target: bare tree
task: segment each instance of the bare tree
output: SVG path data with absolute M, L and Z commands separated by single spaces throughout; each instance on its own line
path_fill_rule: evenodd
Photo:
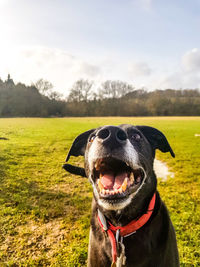
M 91 95 L 91 91 L 93 84 L 93 82 L 91 81 L 81 79 L 77 81 L 76 81 L 72 87 L 70 91 L 70 93 L 68 97 L 68 101 L 73 102 L 79 102 L 83 101 L 88 102 L 89 99 Z
M 135 88 L 131 85 L 127 83 L 120 81 L 116 80 L 118 81 L 107 80 L 101 84 L 101 88 L 99 90 L 99 95 L 101 99 L 106 98 L 119 98 L 133 91 L 134 89 Z
M 53 86 L 51 82 L 48 81 L 41 78 L 42 79 L 40 79 L 34 84 L 33 84 L 38 90 L 41 94 L 48 96 L 52 93 Z
M 54 91 L 52 91 L 49 95 L 48 97 L 52 100 L 54 100 L 58 101 L 62 99 L 63 95 L 61 93 Z

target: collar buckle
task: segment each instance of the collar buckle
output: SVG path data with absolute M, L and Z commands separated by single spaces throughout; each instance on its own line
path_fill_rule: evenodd
M 117 255 L 117 259 L 116 266 L 120 266 L 120 267 L 125 265 L 126 261 L 125 250 L 125 246 L 123 242 L 123 236 L 120 235 L 120 229 L 117 229 L 115 239 L 116 239 Z M 119 240 L 120 238 L 120 242 Z

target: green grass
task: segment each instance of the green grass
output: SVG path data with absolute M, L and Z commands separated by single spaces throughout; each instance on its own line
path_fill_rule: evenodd
M 51 119 L 0 119 L 0 137 L 6 137 L 10 140 L 0 140 L 0 266 L 86 266 L 91 201 L 92 197 L 92 188 L 86 179 L 68 174 L 61 168 L 73 139 L 81 132 L 101 125 L 127 123 L 148 125 L 156 127 L 165 133 L 176 155 L 175 159 L 171 158 L 169 153 L 157 153 L 157 157 L 166 162 L 170 168 L 175 174 L 175 178 L 169 178 L 165 183 L 159 180 L 158 189 L 169 210 L 176 231 L 180 256 L 181 266 L 200 266 L 200 185 L 200 137 L 194 137 L 196 133 L 200 134 L 200 118 L 129 118 L 73 118 Z M 84 164 L 82 158 L 75 158 L 71 160 L 80 165 Z

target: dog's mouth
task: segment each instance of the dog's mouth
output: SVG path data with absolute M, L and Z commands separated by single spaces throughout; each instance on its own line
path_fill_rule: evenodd
M 134 192 L 139 188 L 142 183 L 144 179 L 145 175 L 143 168 L 137 167 L 139 168 L 131 168 L 129 164 L 121 160 L 110 157 L 105 158 L 97 159 L 94 165 L 93 174 L 94 179 L 96 187 L 98 191 L 100 198 L 107 200 L 121 200 L 125 198 L 130 194 Z

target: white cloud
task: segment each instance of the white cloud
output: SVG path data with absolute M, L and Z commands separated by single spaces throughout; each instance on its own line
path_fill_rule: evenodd
M 107 79 L 122 80 L 131 83 L 137 88 L 143 86 L 151 90 L 159 88 L 163 89 L 170 88 L 200 88 L 200 50 L 196 48 L 185 53 L 176 66 L 166 65 L 163 67 L 160 63 L 156 65 L 151 66 L 145 61 L 140 61 L 130 64 L 130 61 L 115 57 L 98 57 L 84 59 L 79 56 L 75 56 L 67 51 L 59 49 L 40 46 L 32 46 L 19 49 L 4 47 L 4 50 L 0 50 L 0 78 L 5 79 L 8 73 L 10 73 L 15 82 L 22 82 L 28 84 L 35 82 L 41 78 L 48 80 L 54 85 L 54 89 L 59 92 L 67 95 L 72 84 L 80 78 L 94 80 L 98 84 Z
M 180 58 L 179 62 L 176 67 L 174 66 L 170 71 L 168 70 L 167 72 L 161 71 L 160 74 L 156 73 L 151 80 L 151 86 L 154 89 L 158 88 L 163 89 L 171 88 L 174 89 L 193 89 L 200 88 L 200 49 L 196 48 L 194 48 L 189 51 L 185 52 L 181 58 Z
M 88 76 L 88 77 L 93 78 L 99 75 L 101 71 L 101 68 L 98 66 L 91 64 L 85 63 L 87 62 L 82 62 L 80 65 L 80 72 Z
M 150 68 L 147 63 L 143 62 L 136 62 L 138 63 L 134 63 L 130 64 L 128 70 L 130 75 L 133 76 L 149 76 L 151 73 L 152 72 Z
M 100 75 L 101 71 L 100 67 L 92 63 L 86 61 L 81 58 L 72 55 L 63 50 L 52 48 L 38 46 L 36 47 L 27 47 L 16 50 L 9 51 L 9 53 L 5 54 L 2 52 L 0 65 L 1 75 L 3 74 L 4 79 L 9 72 L 13 78 L 16 82 L 20 81 L 29 84 L 36 81 L 40 78 L 46 79 L 53 83 L 55 89 L 62 93 L 67 94 L 68 90 L 75 81 L 81 78 L 86 79 L 96 79 Z
M 153 0 L 132 0 L 131 3 L 132 6 L 141 8 L 142 9 L 146 11 L 151 11 L 152 9 L 153 4 Z
M 150 10 L 152 7 L 153 0 L 140 0 L 142 7 L 147 10 Z
M 1 76 L 4 80 L 9 72 L 10 73 L 15 82 L 22 82 L 28 84 L 35 83 L 38 79 L 42 78 L 49 81 L 54 85 L 54 89 L 65 95 L 67 95 L 74 82 L 81 78 L 93 80 L 98 84 L 108 79 L 119 80 L 123 80 L 129 82 L 133 82 L 135 86 L 140 87 L 141 84 L 146 84 L 144 79 L 151 74 L 151 70 L 146 62 L 139 62 L 129 66 L 127 61 L 124 61 L 119 58 L 106 57 L 97 57 L 85 59 L 79 57 L 60 49 L 38 46 L 32 46 L 30 47 L 24 47 L 20 49 L 5 49 L 5 51 L 0 52 L 0 78 Z
M 3 6 L 7 1 L 8 0 L 0 0 L 0 6 Z
M 174 72 L 176 73 L 167 74 L 163 74 L 158 77 L 154 82 L 155 88 L 153 89 L 177 89 L 182 88 L 183 84 L 182 78 L 180 73 L 178 72 Z
M 200 72 L 200 49 L 196 48 L 193 49 L 185 53 L 182 58 L 182 64 L 185 71 L 189 71 L 189 72 L 191 71 Z
M 200 88 L 200 75 L 199 75 L 195 73 L 186 73 L 183 71 L 179 71 L 179 72 L 172 74 L 168 76 L 163 80 L 162 84 L 162 88 L 175 88 L 180 89 L 178 88 L 187 89 L 193 89 Z

